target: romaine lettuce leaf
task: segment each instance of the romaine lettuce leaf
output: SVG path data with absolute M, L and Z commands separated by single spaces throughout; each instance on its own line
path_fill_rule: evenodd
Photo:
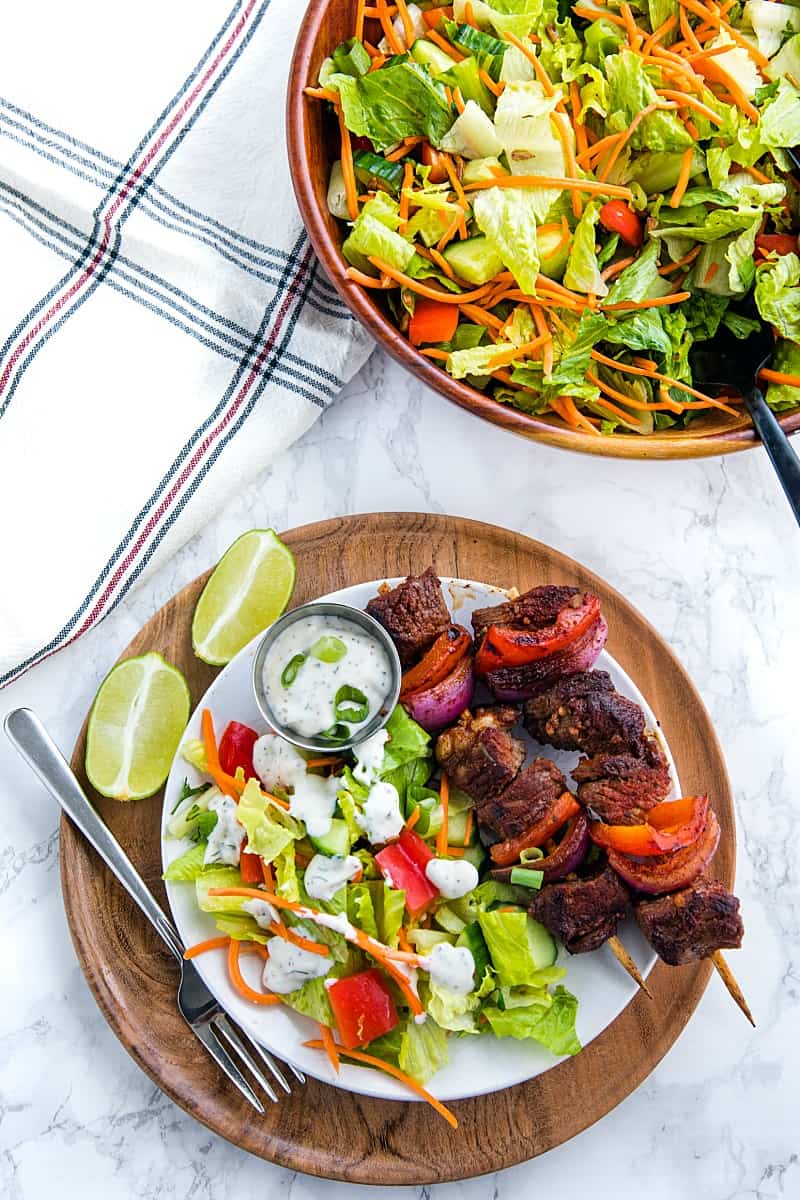
M 343 255 L 354 265 L 360 266 L 370 256 L 379 257 L 398 270 L 405 271 L 415 256 L 414 246 L 396 231 L 400 222 L 398 202 L 383 192 L 379 192 L 363 206 L 342 248 Z
M 744 13 L 749 20 L 756 35 L 759 51 L 769 59 L 777 53 L 786 37 L 787 32 L 800 30 L 800 12 L 790 6 L 770 0 L 745 0 Z
M 444 86 L 432 78 L 426 67 L 410 59 L 357 78 L 339 74 L 329 79 L 326 86 L 338 89 L 347 128 L 354 134 L 368 137 L 380 153 L 406 137 L 425 135 L 436 146 L 453 123 L 455 114 L 448 103 Z
M 495 128 L 512 173 L 516 174 L 564 177 L 566 169 L 564 149 L 551 120 L 559 97 L 557 93 L 549 98 L 538 81 L 508 83 L 498 100 L 495 113 Z M 553 198 L 552 190 L 536 190 L 537 219 L 543 222 Z M 569 136 L 573 136 L 570 127 Z
M 382 880 L 370 881 L 363 885 L 368 889 L 371 897 L 378 939 L 384 944 L 396 948 L 398 944 L 398 933 L 403 920 L 405 901 L 405 891 L 391 888 Z
M 800 142 L 800 91 L 783 76 L 779 81 L 777 93 L 764 107 L 758 129 L 759 139 L 769 149 L 792 147 Z
M 599 202 L 591 201 L 586 205 L 574 231 L 569 256 L 564 275 L 564 284 L 572 290 L 585 293 L 593 293 L 599 297 L 605 297 L 609 290 L 600 273 L 595 247 L 596 237 L 595 231 L 599 215 L 600 207 Z
M 499 1037 L 511 1037 L 519 1039 L 532 1038 L 542 1044 L 556 1055 L 574 1055 L 582 1049 L 574 1028 L 578 1002 L 576 997 L 562 987 L 557 987 L 552 997 L 552 1004 L 544 1008 L 537 1005 L 503 1010 L 498 1008 L 487 1006 L 483 1011 L 494 1034 Z
M 211 896 L 208 891 L 212 888 L 229 888 L 242 886 L 241 872 L 235 867 L 220 867 L 216 866 L 196 878 L 195 884 L 198 907 L 204 912 L 241 914 L 247 898 L 240 896 Z
M 800 377 L 800 346 L 791 341 L 779 340 L 771 365 L 772 370 Z M 770 382 L 766 395 L 767 403 L 776 411 L 783 411 L 800 406 L 800 387 Z
M 385 727 L 389 735 L 389 740 L 386 745 L 380 772 L 381 778 L 385 778 L 389 772 L 413 759 L 430 758 L 432 754 L 430 735 L 398 704 L 393 711 Z
M 299 1013 L 331 1028 L 335 1026 L 335 1021 L 325 985 L 325 978 L 310 979 L 298 989 L 281 997 L 282 1002 Z
M 379 937 L 372 895 L 366 883 L 361 882 L 356 884 L 351 884 L 347 889 L 347 915 L 352 924 L 375 939 Z
M 529 940 L 529 918 L 524 910 L 516 911 L 496 910 L 479 914 L 478 918 L 500 985 L 511 987 L 530 984 L 539 968 L 535 960 Z
M 477 24 L 482 28 L 492 28 L 499 36 L 510 32 L 519 38 L 527 37 L 539 21 L 543 10 L 543 0 L 493 0 L 492 5 L 483 0 L 472 0 L 472 13 Z M 454 0 L 453 10 L 455 20 L 461 22 L 466 21 L 468 12 L 466 0 Z
M 663 326 L 661 313 L 657 307 L 636 312 L 622 320 L 609 322 L 603 338 L 608 343 L 625 346 L 632 350 L 652 350 L 664 355 L 669 354 L 673 345 Z
M 272 935 L 258 925 L 256 921 L 250 916 L 230 913 L 215 913 L 215 925 L 220 932 L 238 941 L 254 941 L 264 945 L 268 943 Z
M 294 847 L 293 842 L 286 845 L 273 860 L 276 868 L 276 893 L 286 899 L 297 903 L 300 897 L 297 875 Z
M 199 739 L 188 739 L 180 746 L 180 753 L 182 758 L 193 766 L 199 771 L 204 774 L 208 774 L 208 765 L 203 742 Z
M 410 1019 L 405 1028 L 399 1049 L 398 1062 L 400 1069 L 422 1084 L 427 1083 L 437 1071 L 448 1062 L 447 1034 L 431 1019 L 419 1024 Z
M 427 991 L 425 1007 L 429 1015 L 438 1026 L 448 1031 L 466 1034 L 478 1033 L 476 1021 L 476 1014 L 480 1007 L 480 1000 L 472 993 L 465 995 L 457 994 L 430 981 Z
M 606 60 L 605 67 L 608 84 L 608 113 L 606 125 L 608 133 L 623 132 L 630 127 L 634 119 L 648 106 L 658 101 L 656 90 L 646 73 L 644 59 L 630 51 L 623 50 Z M 672 111 L 654 111 L 639 122 L 628 141 L 631 148 L 675 152 L 685 150 L 693 145 L 693 139 Z
M 777 328 L 781 337 L 800 342 L 800 259 L 797 254 L 789 253 L 770 260 L 759 267 L 756 274 L 755 298 L 758 311 L 764 320 Z
M 173 882 L 188 882 L 193 881 L 203 874 L 205 868 L 204 859 L 207 842 L 201 841 L 169 864 L 162 877 L 165 880 Z
M 473 211 L 477 224 L 505 265 L 512 273 L 524 292 L 534 293 L 539 272 L 539 258 L 537 238 L 537 211 L 541 213 L 542 196 L 547 194 L 544 189 L 503 188 L 493 187 L 476 193 L 473 203 Z
M 756 219 L 760 225 L 762 209 L 743 205 L 735 209 L 725 208 L 708 212 L 702 204 L 699 208 L 697 223 L 680 226 L 667 225 L 652 230 L 652 236 L 658 238 L 666 236 L 681 237 L 702 243 L 713 242 L 750 227 Z
M 236 814 L 238 822 L 246 829 L 249 852 L 260 855 L 268 864 L 298 836 L 302 836 L 302 828 L 294 833 L 274 816 L 275 808 L 262 793 L 257 780 L 251 778 L 247 783 L 239 801 Z
M 610 289 L 606 299 L 608 305 L 629 301 L 640 301 L 660 294 L 659 288 L 663 281 L 658 273 L 658 265 L 659 243 L 651 241 L 633 263 L 620 273 Z

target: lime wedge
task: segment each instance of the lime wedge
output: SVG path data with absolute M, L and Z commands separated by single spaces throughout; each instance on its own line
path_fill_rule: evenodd
M 189 717 L 190 693 L 184 676 L 158 654 L 153 652 L 124 661 L 113 668 L 100 687 L 89 717 L 85 762 L 87 775 L 94 788 L 103 795 L 122 801 L 141 799 L 155 793 L 166 779 Z
M 254 637 L 278 618 L 288 605 L 294 590 L 296 569 L 294 555 L 272 530 L 251 530 L 240 536 L 228 549 L 212 573 L 196 605 L 192 626 L 192 641 L 195 654 L 210 665 L 225 665 Z

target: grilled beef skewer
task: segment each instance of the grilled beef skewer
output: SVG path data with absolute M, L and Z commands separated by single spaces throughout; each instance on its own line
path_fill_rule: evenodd
M 386 590 L 368 602 L 366 609 L 387 631 L 397 647 L 404 668 L 416 660 L 450 625 L 451 617 L 444 600 L 440 581 L 431 566 L 422 575 L 409 577 L 394 588 Z

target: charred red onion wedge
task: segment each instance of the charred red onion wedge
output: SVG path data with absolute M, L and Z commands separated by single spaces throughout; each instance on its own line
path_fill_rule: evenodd
M 720 828 L 713 811 L 709 810 L 705 827 L 699 838 L 691 845 L 672 853 L 640 859 L 615 851 L 608 852 L 609 864 L 626 883 L 637 892 L 650 895 L 656 895 L 676 891 L 686 887 L 699 877 L 715 854 L 720 838 Z
M 505 667 L 489 673 L 484 680 L 497 699 L 505 701 L 517 701 L 531 698 L 562 676 L 587 671 L 592 667 L 606 643 L 608 632 L 607 623 L 602 615 L 573 644 L 549 657 L 518 667 Z
M 428 732 L 437 732 L 456 721 L 461 714 L 472 702 L 475 686 L 475 679 L 472 654 L 468 653 L 462 657 L 452 672 L 443 680 L 429 688 L 410 693 L 403 697 L 402 704 L 411 717 L 415 720 Z
M 532 860 L 526 864 L 514 864 L 518 866 L 525 866 L 542 872 L 544 884 L 562 879 L 580 866 L 586 857 L 590 842 L 588 831 L 588 819 L 584 813 L 579 813 L 568 823 L 563 837 L 554 851 L 542 859 Z M 514 866 L 491 870 L 491 878 L 508 882 Z

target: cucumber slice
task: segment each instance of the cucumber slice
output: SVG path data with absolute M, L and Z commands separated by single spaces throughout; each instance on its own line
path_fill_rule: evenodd
M 459 846 L 463 846 L 467 828 L 467 815 L 469 810 L 466 809 L 460 812 L 449 812 L 448 827 L 448 840 L 450 845 Z M 474 828 L 472 833 L 470 841 L 474 838 Z
M 452 944 L 452 935 L 445 932 L 429 929 L 417 929 L 409 931 L 408 939 L 418 953 L 425 955 L 429 954 L 435 945 L 445 942 Z
M 486 70 L 496 82 L 499 78 L 504 54 L 508 43 L 501 41 L 489 34 L 479 30 L 468 24 L 458 25 L 450 21 L 445 21 L 445 30 L 448 37 L 455 46 L 476 59 L 479 67 Z
M 529 949 L 537 970 L 551 966 L 555 963 L 557 956 L 557 947 L 554 939 L 546 927 L 529 916 L 526 923 L 526 930 Z
M 341 819 L 333 819 L 328 833 L 320 837 L 309 836 L 309 840 L 316 851 L 330 857 L 344 857 L 349 853 L 350 841 L 347 823 Z
M 469 57 L 454 65 L 451 60 L 448 71 L 440 76 L 440 81 L 454 89 L 459 88 L 465 102 L 471 99 L 477 103 L 489 118 L 493 117 L 495 109 L 495 98 L 480 78 L 478 65 L 475 58 Z
M 368 190 L 378 189 L 395 195 L 399 193 L 404 173 L 403 161 L 392 162 L 381 156 L 365 150 L 360 149 L 353 154 L 353 162 L 355 174 L 358 180 L 365 185 Z
M 464 928 L 456 941 L 456 946 L 465 946 L 472 954 L 475 964 L 475 984 L 477 987 L 483 977 L 484 971 L 490 964 L 490 957 L 485 939 L 477 921 L 473 921 Z
M 433 76 L 438 76 L 450 70 L 454 64 L 453 58 L 427 38 L 419 38 L 414 43 L 410 52 L 413 59 L 421 65 L 427 66 Z
M 450 933 L 459 935 L 465 927 L 466 923 L 459 918 L 447 905 L 443 905 L 438 909 L 434 915 L 434 919 L 440 927 Z
M 352 38 L 340 44 L 333 52 L 332 60 L 337 72 L 356 77 L 366 74 L 370 70 L 371 59 L 362 42 L 356 38 Z
M 551 279 L 561 279 L 567 264 L 572 240 L 563 236 L 563 228 L 559 225 L 544 225 L 537 229 L 537 244 L 540 261 L 540 272 Z
M 476 286 L 486 283 L 503 269 L 502 259 L 491 246 L 486 237 L 479 235 L 465 240 L 452 242 L 445 248 L 444 257 L 459 277 Z
M 471 863 L 480 871 L 486 857 L 486 853 L 480 842 L 476 841 L 475 843 L 466 848 L 462 859 Z

